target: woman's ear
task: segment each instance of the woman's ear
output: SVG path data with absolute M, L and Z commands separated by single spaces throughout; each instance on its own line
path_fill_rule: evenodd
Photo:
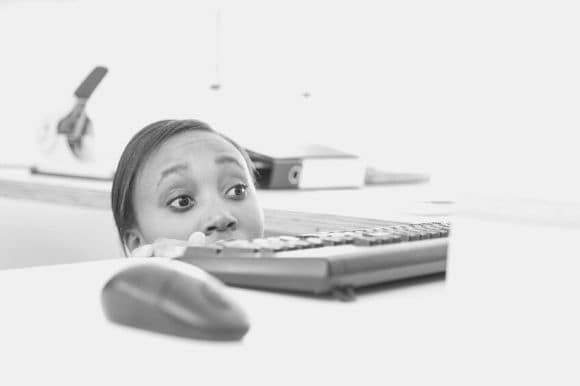
M 145 244 L 145 240 L 143 236 L 138 229 L 132 228 L 125 231 L 123 235 L 123 245 L 127 253 L 130 254 L 134 250 L 139 247 Z

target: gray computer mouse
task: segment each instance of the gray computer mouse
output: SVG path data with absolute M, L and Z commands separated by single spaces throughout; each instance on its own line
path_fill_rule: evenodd
M 194 266 L 179 261 L 166 260 L 162 261 L 147 261 L 120 271 L 109 280 L 102 290 L 101 298 L 104 311 L 108 319 L 114 322 L 142 329 L 188 338 L 214 340 L 239 340 L 246 334 L 250 326 L 248 319 L 245 313 L 226 292 L 224 284 L 206 272 Z

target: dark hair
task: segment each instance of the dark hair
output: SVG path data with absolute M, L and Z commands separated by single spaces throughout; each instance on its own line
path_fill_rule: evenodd
M 133 191 L 137 174 L 146 158 L 166 140 L 173 136 L 186 131 L 204 131 L 211 132 L 225 139 L 238 149 L 244 158 L 255 182 L 255 175 L 256 171 L 246 151 L 234 141 L 226 136 L 214 130 L 206 123 L 196 120 L 163 120 L 148 125 L 135 134 L 126 146 L 118 163 L 112 184 L 111 205 L 121 244 L 124 246 L 124 233 L 136 224 L 136 217 L 133 204 Z

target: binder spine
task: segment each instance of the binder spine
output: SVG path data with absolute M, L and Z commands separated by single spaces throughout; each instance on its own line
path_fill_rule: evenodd
M 301 160 L 295 159 L 290 160 L 276 160 L 271 163 L 258 168 L 257 186 L 261 188 L 278 189 L 298 189 L 300 184 L 302 168 L 302 164 Z

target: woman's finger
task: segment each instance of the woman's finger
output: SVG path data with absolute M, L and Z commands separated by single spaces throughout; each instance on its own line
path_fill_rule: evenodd
M 200 232 L 193 232 L 188 239 L 188 244 L 190 245 L 197 246 L 201 246 L 205 245 L 206 241 L 206 237 L 204 233 Z
M 160 257 L 171 258 L 180 257 L 184 254 L 186 247 L 181 245 L 177 245 L 172 243 L 168 243 L 161 241 L 153 244 L 154 249 L 153 253 L 155 257 Z
M 153 245 L 149 244 L 145 244 L 133 250 L 131 254 L 131 257 L 152 257 L 154 254 L 154 249 Z

